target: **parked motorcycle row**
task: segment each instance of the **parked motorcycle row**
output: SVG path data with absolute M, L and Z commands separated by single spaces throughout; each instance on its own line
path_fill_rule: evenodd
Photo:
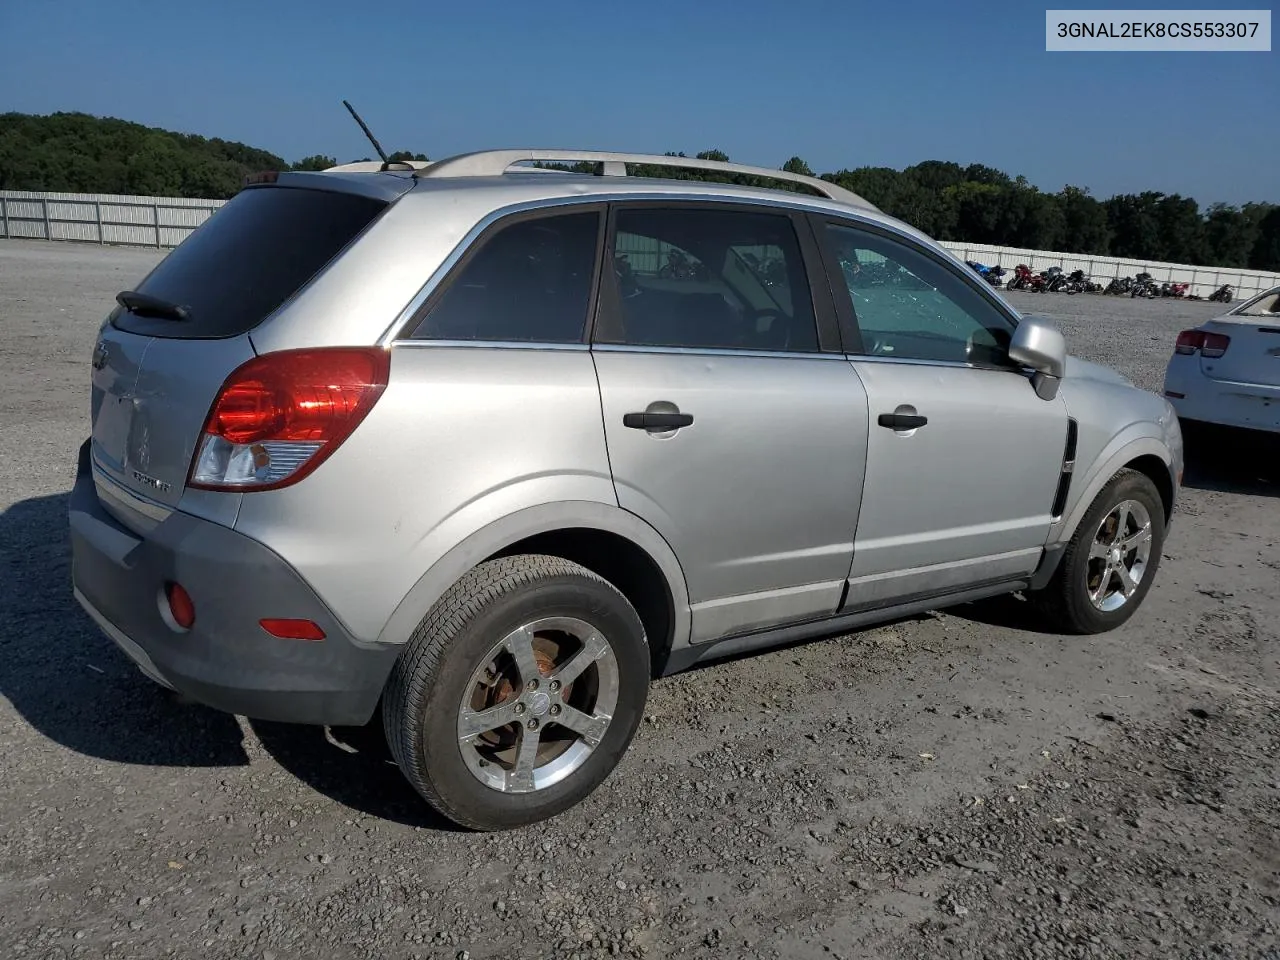
M 1192 300 L 1206 299 L 1217 302 L 1227 303 L 1233 300 L 1233 287 L 1226 283 L 1207 298 L 1189 293 L 1190 283 L 1158 282 L 1149 273 L 1143 272 L 1131 277 L 1116 277 L 1104 286 L 1087 277 L 1080 268 L 1067 274 L 1059 265 L 1037 273 L 1025 264 L 1018 264 L 1006 284 L 1004 279 L 1008 272 L 1004 268 L 966 260 L 966 264 L 993 287 L 1043 293 L 1100 293 L 1110 295 L 1150 298 L 1174 298 Z

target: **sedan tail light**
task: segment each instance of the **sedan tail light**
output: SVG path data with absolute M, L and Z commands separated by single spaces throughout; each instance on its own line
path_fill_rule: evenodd
M 1193 355 L 1198 352 L 1205 358 L 1220 358 L 1225 354 L 1230 342 L 1229 336 L 1200 330 L 1187 330 L 1179 334 L 1175 348 L 1176 353 L 1182 355 Z
M 345 440 L 371 410 L 389 382 L 389 354 L 381 348 L 317 348 L 269 353 L 246 362 L 228 377 L 211 406 L 192 464 L 189 486 L 200 489 L 245 491 L 275 489 L 295 483 L 311 472 Z

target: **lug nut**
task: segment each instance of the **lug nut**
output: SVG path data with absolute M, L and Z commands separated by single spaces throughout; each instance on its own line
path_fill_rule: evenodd
M 554 679 L 550 681 L 550 690 L 554 692 L 559 690 L 561 686 L 560 681 Z
M 517 703 L 514 707 L 514 712 L 518 715 L 525 713 L 525 705 L 522 703 Z
M 528 681 L 526 686 L 528 690 L 536 690 L 538 686 L 538 682 L 535 678 Z
M 532 718 L 527 722 L 529 730 L 537 730 L 540 724 L 538 718 Z
M 552 705 L 550 709 L 550 714 L 553 716 L 557 716 L 561 713 L 561 709 L 559 705 Z

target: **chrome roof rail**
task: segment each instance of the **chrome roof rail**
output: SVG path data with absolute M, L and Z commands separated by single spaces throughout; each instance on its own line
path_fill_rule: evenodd
M 628 165 L 654 165 L 751 176 L 804 185 L 830 200 L 875 211 L 876 207 L 860 196 L 837 185 L 816 177 L 797 174 L 785 171 L 726 162 L 676 156 L 620 153 L 577 150 L 535 149 L 490 150 L 463 154 L 436 161 L 415 170 L 414 177 L 427 178 L 502 176 L 518 163 L 535 161 L 548 162 L 584 162 L 598 164 L 598 175 L 626 177 Z

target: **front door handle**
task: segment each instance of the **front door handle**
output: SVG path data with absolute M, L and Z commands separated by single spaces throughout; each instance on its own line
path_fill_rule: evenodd
M 915 429 L 926 425 L 928 421 L 924 415 L 893 413 L 879 414 L 877 422 L 879 426 L 892 429 L 896 431 L 905 431 Z
M 670 430 L 689 426 L 693 424 L 694 418 L 692 414 L 677 412 L 635 412 L 624 414 L 623 421 L 624 427 L 649 430 Z

